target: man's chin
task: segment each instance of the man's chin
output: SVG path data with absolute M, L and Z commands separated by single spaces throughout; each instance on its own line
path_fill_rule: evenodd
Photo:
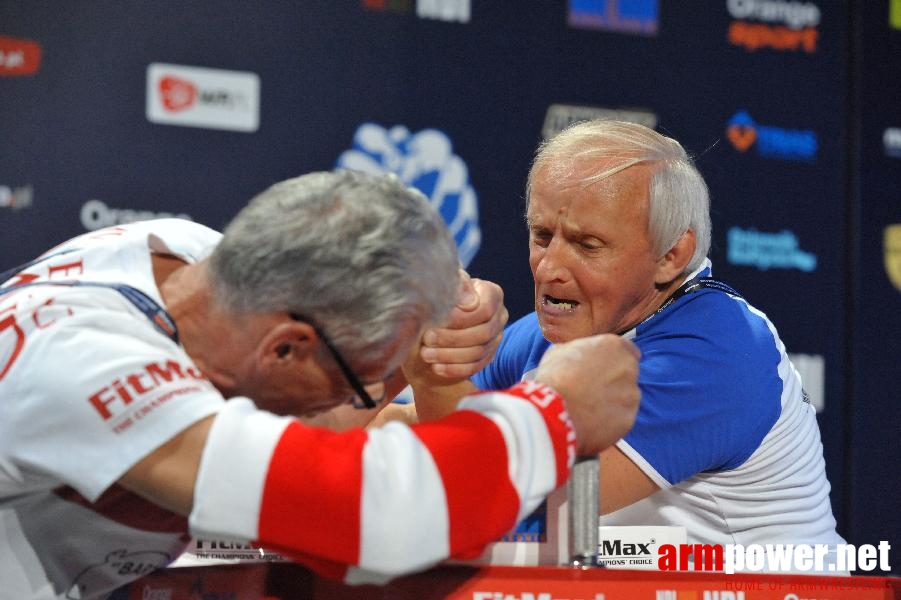
M 582 337 L 570 327 L 551 322 L 547 322 L 539 316 L 539 324 L 544 338 L 548 341 L 555 344 L 566 342 Z

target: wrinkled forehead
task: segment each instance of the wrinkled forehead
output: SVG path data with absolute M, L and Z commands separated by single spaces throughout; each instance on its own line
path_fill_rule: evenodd
M 561 188 L 573 185 L 580 180 L 598 171 L 601 166 L 597 160 L 592 160 L 586 157 L 575 157 L 565 156 L 549 158 L 541 162 L 536 163 L 532 177 L 532 186 L 547 182 L 553 182 L 556 186 Z
M 558 160 L 537 167 L 530 185 L 526 216 L 530 220 L 538 210 L 535 204 L 550 205 L 557 209 L 563 204 L 581 203 L 583 209 L 593 204 L 603 205 L 624 203 L 643 209 L 647 206 L 655 165 L 646 162 L 630 163 L 620 160 L 589 161 L 576 159 Z
M 536 187 L 552 184 L 556 190 L 566 190 L 591 186 L 610 180 L 614 180 L 613 186 L 625 181 L 650 188 L 650 180 L 658 165 L 642 158 L 635 153 L 627 152 L 613 154 L 585 151 L 567 155 L 552 155 L 536 161 L 529 178 L 527 204 L 531 202 L 532 196 Z

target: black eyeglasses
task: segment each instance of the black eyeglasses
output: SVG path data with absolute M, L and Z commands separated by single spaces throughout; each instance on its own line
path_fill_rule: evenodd
M 310 325 L 328 349 L 338 366 L 347 382 L 354 391 L 355 396 L 352 402 L 355 409 L 372 409 L 385 400 L 386 392 L 384 382 L 380 382 L 382 389 L 381 396 L 375 399 L 367 391 L 364 384 L 353 371 L 327 335 L 317 323 L 302 315 L 295 313 L 288 313 L 291 319 Z

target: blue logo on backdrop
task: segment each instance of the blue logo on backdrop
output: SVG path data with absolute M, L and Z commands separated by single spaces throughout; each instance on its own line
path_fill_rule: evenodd
M 727 233 L 727 259 L 730 264 L 752 266 L 761 270 L 776 269 L 796 269 L 806 272 L 815 271 L 818 257 L 812 253 L 801 250 L 796 235 L 789 230 L 773 233 L 760 232 L 754 229 L 744 229 L 732 226 Z
M 659 0 L 569 0 L 568 24 L 573 27 L 599 29 L 646 35 L 656 35 L 658 27 Z
M 418 189 L 429 198 L 433 206 L 440 212 L 455 239 L 462 264 L 467 267 L 478 251 L 481 239 L 478 217 L 477 196 L 469 181 L 468 168 L 462 159 L 453 153 L 451 141 L 444 132 L 434 129 L 426 129 L 413 134 L 404 126 L 398 125 L 388 129 L 372 123 L 365 123 L 358 128 L 354 136 L 353 149 L 343 152 L 337 162 L 336 167 L 361 171 L 373 174 L 394 173 L 406 184 Z
M 727 122 L 727 138 L 738 151 L 744 152 L 754 146 L 761 157 L 785 160 L 814 161 L 818 151 L 818 143 L 816 133 L 812 130 L 794 130 L 762 125 L 757 124 L 747 111 L 739 111 Z

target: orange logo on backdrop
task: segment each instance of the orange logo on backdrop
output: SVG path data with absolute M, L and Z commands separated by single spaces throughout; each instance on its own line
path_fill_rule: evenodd
M 757 136 L 757 132 L 755 128 L 741 125 L 732 125 L 727 128 L 727 137 L 736 149 L 742 152 L 746 151 L 756 140 Z
M 171 112 L 177 112 L 191 107 L 194 103 L 197 97 L 197 88 L 192 82 L 172 76 L 166 76 L 159 80 L 159 89 L 165 109 Z
M 817 50 L 818 32 L 815 27 L 806 27 L 797 31 L 787 27 L 737 21 L 730 24 L 728 32 L 728 39 L 731 44 L 744 47 L 749 51 L 755 51 L 761 48 L 768 48 L 779 51 L 802 51 L 813 54 Z

